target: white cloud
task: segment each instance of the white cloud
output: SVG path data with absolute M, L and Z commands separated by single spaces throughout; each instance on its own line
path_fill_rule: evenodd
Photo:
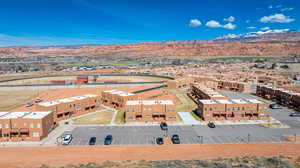
M 222 27 L 222 25 L 218 22 L 214 20 L 210 20 L 212 21 L 208 21 L 206 24 L 207 27 L 216 28 Z
M 235 21 L 235 17 L 233 16 L 231 16 L 227 18 L 224 18 L 224 21 L 227 22 L 234 22 Z
M 246 23 L 250 23 L 251 21 L 250 20 L 246 20 Z
M 197 19 L 191 19 L 189 25 L 191 27 L 197 27 L 202 25 L 201 21 Z
M 267 7 L 270 9 L 272 9 L 274 7 L 271 5 Z
M 260 22 L 267 23 L 277 23 L 275 22 L 280 23 L 289 23 L 295 21 L 295 19 L 288 17 L 290 16 L 286 16 L 283 14 L 273 14 L 275 15 L 265 16 L 260 19 Z
M 227 24 L 226 24 L 222 26 L 223 28 L 232 30 L 236 28 L 236 25 L 232 24 L 233 23 L 229 23 Z
M 280 4 L 281 5 L 277 5 L 276 8 L 280 8 L 284 6 Z
M 291 11 L 295 9 L 293 8 L 285 8 L 281 9 L 282 12 L 287 11 Z
M 259 29 L 265 31 L 270 30 L 270 28 L 268 27 L 263 27 Z
M 236 28 L 236 25 L 231 23 L 228 23 L 224 25 L 220 24 L 218 21 L 212 20 L 210 22 L 209 20 L 206 24 L 207 27 L 216 28 L 223 28 L 232 30 Z
M 249 27 L 246 28 L 248 29 L 255 29 L 257 28 L 253 26 L 249 26 Z

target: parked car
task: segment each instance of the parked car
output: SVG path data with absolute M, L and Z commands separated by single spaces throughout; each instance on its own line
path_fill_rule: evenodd
M 209 128 L 215 128 L 216 127 L 214 123 L 212 122 L 210 122 L 207 124 Z
M 69 145 L 73 138 L 74 137 L 70 134 L 66 134 L 68 135 L 64 136 L 62 143 L 62 145 Z
M 179 135 L 175 134 L 174 134 L 171 139 L 174 145 L 175 144 L 180 144 L 180 140 Z
M 300 117 L 300 112 L 294 112 L 289 115 L 291 117 Z
M 28 103 L 24 106 L 29 107 L 33 106 L 33 103 Z
M 282 107 L 280 105 L 276 104 L 271 104 L 270 103 L 269 108 L 274 109 L 282 109 Z
M 156 139 L 156 143 L 159 145 L 163 145 L 164 143 L 164 142 L 163 138 L 159 137 L 157 138 Z
M 43 99 L 37 98 L 35 101 L 35 103 L 39 103 L 43 101 Z
M 95 145 L 96 143 L 96 137 L 91 137 L 89 141 L 89 145 Z
M 162 130 L 167 130 L 168 128 L 168 126 L 166 122 L 162 122 L 161 121 L 160 126 Z
M 110 145 L 112 143 L 113 139 L 112 135 L 107 135 L 104 140 L 104 145 Z

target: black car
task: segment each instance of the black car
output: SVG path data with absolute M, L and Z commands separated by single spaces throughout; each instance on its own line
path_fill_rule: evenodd
M 276 104 L 271 104 L 270 103 L 269 108 L 274 109 L 282 109 L 282 107 L 280 105 Z
M 112 135 L 107 135 L 104 140 L 104 145 L 110 145 L 112 143 L 113 139 Z
M 168 128 L 168 126 L 166 122 L 161 122 L 160 126 L 162 130 L 167 130 Z
M 164 143 L 164 142 L 163 138 L 159 137 L 157 138 L 156 139 L 156 143 L 159 145 L 163 145 Z
M 206 125 L 210 128 L 215 128 L 216 127 L 214 123 L 212 122 L 210 122 Z
M 180 144 L 180 139 L 178 135 L 176 134 L 175 134 L 172 136 L 172 140 L 173 144 Z
M 300 112 L 294 112 L 289 115 L 291 117 L 300 117 Z
M 89 141 L 89 145 L 95 145 L 96 143 L 96 137 L 91 137 Z

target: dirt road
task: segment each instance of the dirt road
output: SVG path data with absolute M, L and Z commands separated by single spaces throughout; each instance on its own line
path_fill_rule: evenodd
M 284 143 L 251 143 L 249 144 L 213 144 L 191 145 L 176 145 L 154 146 L 77 146 L 55 147 L 0 147 L 0 167 L 6 168 L 25 167 L 36 167 L 43 164 L 54 166 L 93 162 L 101 163 L 107 160 L 115 161 L 132 160 L 168 160 L 179 159 L 183 160 L 192 159 L 208 159 L 220 157 L 232 157 L 249 155 L 264 156 L 268 157 L 282 155 L 289 156 L 296 158 L 300 156 L 300 144 Z

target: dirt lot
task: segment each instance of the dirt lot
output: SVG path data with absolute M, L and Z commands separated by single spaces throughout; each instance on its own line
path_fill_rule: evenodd
M 32 84 L 50 84 L 50 81 L 58 80 L 75 81 L 77 77 L 75 76 L 59 76 L 57 77 L 49 77 L 37 78 L 20 80 L 4 82 L 1 82 L 0 85 L 13 85 Z M 164 81 L 168 79 L 165 79 L 157 77 L 139 76 L 99 76 L 98 78 L 98 82 L 100 82 L 104 80 L 121 81 L 138 82 L 147 82 Z M 94 78 L 89 76 L 90 80 Z
M 14 106 L 14 107 L 18 107 L 10 111 L 35 111 L 35 104 L 31 107 L 26 107 L 23 105 L 27 102 L 33 102 L 37 97 L 37 96 L 45 101 L 50 101 L 60 99 L 67 98 L 75 96 L 80 96 L 86 94 L 97 94 L 97 95 L 101 94 L 101 91 L 106 90 L 110 90 L 114 89 L 115 90 L 119 90 L 129 92 L 140 90 L 156 86 L 158 85 L 146 85 L 148 86 L 143 86 L 135 87 L 137 86 L 127 87 L 112 87 L 92 88 L 74 88 L 56 89 L 43 92 L 39 94 L 39 97 L 37 94 L 33 94 L 30 98 L 30 95 L 26 100 L 20 99 L 18 98 L 24 96 L 18 91 L 16 91 L 12 92 L 13 96 L 16 100 L 19 103 Z M 33 91 L 28 90 L 27 92 L 31 92 Z
M 27 102 L 36 97 L 40 94 L 41 94 L 45 91 L 41 91 L 37 90 L 35 91 L 29 90 L 22 90 L 18 91 L 1 91 L 0 94 L 0 111 L 8 111 L 20 106 L 24 106 Z
M 78 118 L 79 119 L 75 119 L 75 124 L 109 124 L 111 122 L 113 114 L 112 111 L 106 110 L 105 111 L 97 112 L 97 113 Z
M 102 147 L 98 146 L 88 147 L 90 146 L 64 147 L 0 147 L 0 167 L 6 168 L 19 167 L 36 167 L 45 164 L 52 166 L 59 166 L 69 164 L 75 164 L 93 162 L 100 163 L 109 160 L 113 161 L 136 160 L 167 160 L 176 159 L 180 160 L 195 159 L 210 159 L 220 157 L 226 158 L 240 156 L 263 156 L 268 157 L 282 155 L 289 156 L 295 159 L 300 156 L 300 144 L 284 143 L 253 143 L 249 144 L 216 144 L 194 145 L 176 145 L 154 146 L 106 146 Z

